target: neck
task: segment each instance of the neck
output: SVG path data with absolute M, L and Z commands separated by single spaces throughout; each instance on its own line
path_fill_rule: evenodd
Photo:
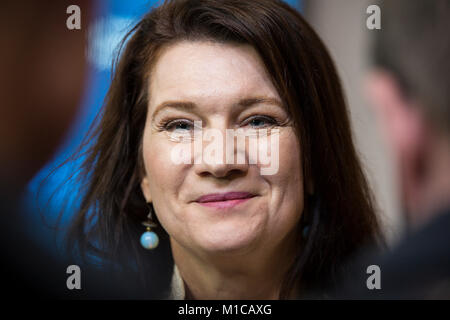
M 293 262 L 298 248 L 295 241 L 296 237 L 294 233 L 286 238 L 282 243 L 269 249 L 265 246 L 261 246 L 264 250 L 244 254 L 235 254 L 229 253 L 213 254 L 195 253 L 184 248 L 171 238 L 173 257 L 185 285 L 186 299 L 197 299 L 206 300 L 215 299 L 226 300 L 230 299 L 245 300 L 261 300 L 278 299 L 282 283 L 290 266 Z

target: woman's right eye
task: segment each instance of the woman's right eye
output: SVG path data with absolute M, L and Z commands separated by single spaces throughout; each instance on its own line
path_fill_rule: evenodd
M 193 140 L 194 134 L 194 122 L 186 119 L 174 119 L 176 120 L 171 120 L 162 125 L 162 129 L 168 134 L 171 141 L 178 142 L 189 142 Z
M 194 128 L 192 121 L 190 121 L 185 119 L 182 119 L 178 120 L 174 120 L 170 121 L 164 125 L 164 129 L 168 131 L 176 131 L 174 130 L 181 131 L 188 131 L 193 130 L 193 126 Z

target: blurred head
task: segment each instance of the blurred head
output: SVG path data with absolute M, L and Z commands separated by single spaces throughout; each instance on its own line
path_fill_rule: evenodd
M 84 166 L 86 181 L 85 197 L 72 229 L 72 236 L 77 240 L 81 250 L 95 247 L 110 257 L 130 254 L 147 268 L 152 269 L 152 259 L 163 250 L 170 250 L 168 243 L 201 254 L 226 253 L 232 259 L 233 255 L 282 246 L 287 238 L 296 246 L 295 261 L 289 266 L 281 296 L 285 296 L 299 282 L 304 289 L 316 285 L 339 269 L 344 260 L 367 242 L 376 240 L 379 232 L 370 192 L 354 148 L 346 106 L 336 69 L 321 40 L 297 12 L 281 1 L 204 0 L 200 1 L 179 0 L 166 2 L 143 17 L 131 32 L 125 48 L 120 56 L 99 125 L 91 138 L 94 142 Z M 227 129 L 279 129 L 279 170 L 271 175 L 261 175 L 261 163 L 230 164 L 201 162 L 174 164 L 171 158 L 172 149 L 181 143 L 185 151 L 192 150 L 194 121 L 201 120 L 203 129 L 214 129 L 224 134 Z M 159 231 L 162 244 L 153 252 L 143 251 L 138 241 L 141 225 L 148 212 L 146 202 L 152 202 L 161 227 Z M 251 198 L 224 211 L 200 203 L 203 196 L 231 191 L 246 192 Z M 167 286 L 172 269 L 151 280 Z M 301 232 L 305 225 L 312 225 L 307 240 L 301 238 Z M 190 137 L 181 142 L 172 138 L 175 131 L 183 137 Z M 248 147 L 233 151 L 244 154 L 248 161 Z M 208 147 L 206 143 L 200 146 L 204 150 Z M 313 210 L 319 202 L 320 210 Z
M 79 107 L 87 65 L 85 57 L 85 37 L 90 14 L 91 3 L 87 1 L 77 1 L 82 11 L 82 30 L 68 30 L 66 26 L 66 8 L 71 5 L 71 1 L 46 2 L 24 1 L 3 1 L 0 6 L 0 35 L 3 43 L 0 52 L 0 97 L 1 101 L 0 116 L 0 178 L 21 187 L 49 160 L 72 122 Z
M 383 18 L 381 30 L 376 33 L 373 50 L 374 68 L 368 80 L 368 91 L 396 159 L 401 187 L 401 192 L 408 220 L 413 224 L 419 224 L 425 221 L 431 213 L 449 204 L 450 194 L 450 93 L 448 89 L 450 66 L 448 59 L 450 52 L 450 44 L 448 33 L 450 26 L 450 5 L 448 1 L 389 1 L 379 2 Z

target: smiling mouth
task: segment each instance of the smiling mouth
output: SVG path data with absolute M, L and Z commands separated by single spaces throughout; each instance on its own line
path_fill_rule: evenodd
M 220 193 L 210 194 L 202 196 L 195 201 L 203 206 L 217 208 L 222 209 L 226 208 L 230 208 L 247 201 L 256 196 L 255 195 L 247 192 L 229 192 L 225 193 Z

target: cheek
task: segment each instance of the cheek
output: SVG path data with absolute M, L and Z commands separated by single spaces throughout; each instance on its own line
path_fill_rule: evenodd
M 291 130 L 287 131 L 280 133 L 279 154 L 279 169 L 276 175 L 268 176 L 268 181 L 272 186 L 272 196 L 273 206 L 271 211 L 275 213 L 272 218 L 276 225 L 285 232 L 297 222 L 303 212 L 304 202 L 303 188 L 304 190 L 301 156 L 301 150 L 297 138 Z
M 144 165 L 149 180 L 150 190 L 155 201 L 159 203 L 158 198 L 176 194 L 179 187 L 178 185 L 183 181 L 182 176 L 184 168 L 183 165 L 175 164 L 171 158 L 171 143 L 162 137 L 159 137 L 157 133 L 152 135 L 144 135 L 143 148 Z
M 176 221 L 180 218 L 176 213 L 182 211 L 177 205 L 177 199 L 181 185 L 184 180 L 183 176 L 185 169 L 183 165 L 176 165 L 171 160 L 171 143 L 163 138 L 158 136 L 158 133 L 151 136 L 144 136 L 143 147 L 143 152 L 144 164 L 149 183 L 149 189 L 157 217 L 162 226 L 169 234 L 173 232 L 173 227 L 180 224 Z
M 289 191 L 300 192 L 303 188 L 303 178 L 301 158 L 301 150 L 297 139 L 292 129 L 289 128 L 280 133 L 279 144 L 279 171 L 272 177 L 275 181 Z M 294 188 L 294 185 L 301 188 Z
M 144 160 L 147 174 L 148 174 L 152 181 L 155 181 L 158 185 L 161 180 L 157 178 L 160 178 L 166 176 L 166 174 L 170 173 L 171 166 L 169 154 L 165 145 L 165 144 L 157 139 L 148 139 L 144 144 L 143 150 L 144 154 Z

